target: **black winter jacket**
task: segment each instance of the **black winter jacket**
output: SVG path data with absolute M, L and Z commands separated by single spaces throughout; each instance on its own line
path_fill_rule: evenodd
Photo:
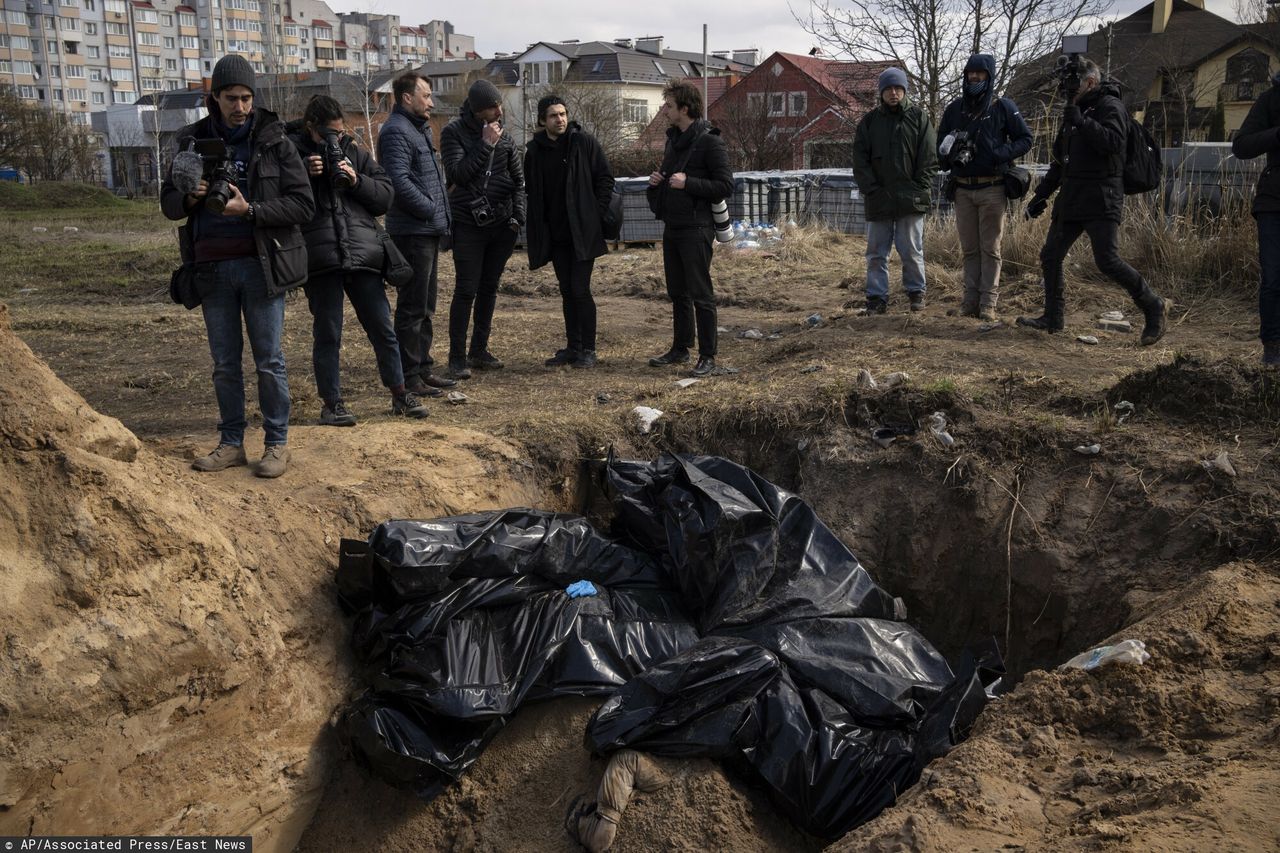
M 556 146 L 544 130 L 536 134 L 526 147 L 524 166 L 528 204 L 527 247 L 530 269 L 537 269 L 550 261 L 551 253 L 550 227 L 543 214 L 546 193 L 565 193 L 569 224 L 577 260 L 588 260 L 604 255 L 607 251 L 600 220 L 607 211 L 614 188 L 614 180 L 607 160 L 597 140 L 583 131 L 576 122 L 570 122 L 567 131 L 566 184 L 560 187 L 544 186 L 544 178 L 536 164 L 538 147 Z
M 719 131 L 703 119 L 698 119 L 683 133 L 675 126 L 668 129 L 665 150 L 660 171 L 668 177 L 683 170 L 687 178 L 685 189 L 672 189 L 667 182 L 647 189 L 648 203 L 656 217 L 670 227 L 714 227 L 711 205 L 716 201 L 725 200 L 733 191 L 733 175 L 729 166 L 726 147 Z
M 1253 214 L 1280 212 L 1280 83 L 1267 91 L 1254 103 L 1232 142 L 1232 152 L 1239 159 L 1251 159 L 1266 154 L 1267 166 L 1260 176 L 1256 187 L 1252 210 Z
M 482 138 L 483 124 L 474 114 L 468 103 L 464 102 L 459 116 L 448 123 L 441 133 L 441 154 L 448 184 L 448 192 L 454 223 L 475 224 L 470 204 L 478 198 L 491 162 L 491 173 L 484 194 L 488 199 L 495 215 L 491 227 L 506 227 L 512 217 L 523 226 L 526 220 L 523 171 L 520 154 L 509 131 L 502 134 L 496 146 L 489 146 Z
M 262 108 L 255 108 L 251 141 L 251 159 L 248 167 L 251 201 L 254 208 L 254 236 L 269 295 L 274 296 L 305 283 L 308 273 L 307 251 L 300 226 L 312 219 L 315 207 L 309 180 L 295 149 L 276 114 Z M 189 217 L 203 205 L 203 199 L 190 211 L 185 209 L 184 194 L 173 185 L 171 172 L 162 184 L 160 200 L 162 211 L 170 220 L 189 220 L 178 228 L 180 249 L 184 264 L 194 260 L 194 238 Z M 176 136 L 176 151 L 186 150 L 191 140 L 216 137 L 213 122 L 219 108 L 211 96 L 208 100 L 210 115 L 181 129 Z
M 965 70 L 980 69 L 988 72 L 988 84 L 986 94 L 975 100 L 964 96 L 955 100 L 945 109 L 937 134 L 940 141 L 953 131 L 967 131 L 975 143 L 974 158 L 967 164 L 955 164 L 947 160 L 941 164 L 955 175 L 965 177 L 994 176 L 1004 174 L 1012 161 L 1024 155 L 1032 146 L 1033 135 L 1014 102 L 1007 98 L 991 98 L 995 79 L 995 65 L 993 56 L 979 54 L 970 58 Z
M 1056 190 L 1060 190 L 1053 209 L 1053 217 L 1064 221 L 1086 221 L 1098 219 L 1121 221 L 1124 201 L 1123 172 L 1129 116 L 1119 97 L 1119 89 L 1114 83 L 1105 82 L 1088 94 L 1077 104 L 1082 114 L 1082 121 L 1074 127 L 1063 124 L 1054 142 L 1050 168 L 1037 185 L 1032 202 L 1049 198 Z
M 385 214 L 391 204 L 393 193 L 390 179 L 379 164 L 349 136 L 343 135 L 339 141 L 344 153 L 359 176 L 358 184 L 347 190 L 336 189 L 328 173 L 310 177 L 316 209 L 315 215 L 302 229 L 307 246 L 310 276 L 355 271 L 382 273 L 384 250 L 375 217 Z M 306 157 L 322 154 L 323 146 L 313 142 L 301 121 L 288 124 L 289 135 L 305 165 Z

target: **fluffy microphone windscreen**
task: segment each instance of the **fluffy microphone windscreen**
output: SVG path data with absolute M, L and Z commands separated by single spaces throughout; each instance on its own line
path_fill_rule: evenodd
M 200 154 L 193 151 L 184 151 L 176 154 L 173 160 L 171 172 L 171 179 L 175 187 L 184 194 L 194 194 L 203 176 L 203 159 Z

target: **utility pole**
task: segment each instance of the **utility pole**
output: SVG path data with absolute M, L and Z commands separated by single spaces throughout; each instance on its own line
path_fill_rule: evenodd
M 704 23 L 702 28 L 703 34 L 702 82 L 704 110 L 705 111 L 709 108 L 708 95 L 708 25 Z

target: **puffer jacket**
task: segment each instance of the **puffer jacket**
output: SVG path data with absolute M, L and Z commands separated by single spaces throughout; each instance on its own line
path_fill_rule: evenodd
M 307 244 L 310 276 L 341 272 L 360 271 L 381 273 L 385 254 L 375 217 L 386 214 L 393 197 L 391 180 L 369 153 L 359 147 L 351 136 L 343 135 L 339 141 L 345 155 L 359 176 L 358 184 L 347 190 L 336 189 L 329 173 L 311 177 L 311 185 L 316 207 L 315 216 L 301 229 Z M 303 160 L 312 155 L 323 155 L 323 144 L 315 143 L 301 121 L 288 124 L 289 135 Z
M 729 165 L 726 147 L 718 129 L 713 127 L 704 119 L 697 119 L 683 133 L 676 127 L 669 128 L 660 172 L 667 176 L 682 171 L 687 175 L 684 189 L 673 189 L 666 182 L 646 190 L 650 209 L 668 227 L 713 227 L 714 223 L 711 207 L 714 202 L 726 199 L 733 191 L 733 175 Z
M 451 220 L 443 173 L 437 158 L 429 123 L 414 117 L 397 104 L 379 132 L 377 143 L 378 161 L 385 170 L 394 189 L 394 198 L 385 220 L 387 232 L 399 236 L 444 236 L 450 232 Z
M 287 137 L 284 125 L 274 112 L 255 107 L 251 140 L 251 157 L 248 168 L 251 202 L 254 208 L 253 234 L 258 256 L 266 281 L 268 295 L 274 296 L 305 283 L 308 273 L 307 249 L 300 227 L 311 220 L 315 210 L 309 179 L 293 144 Z M 187 220 L 178 230 L 183 263 L 191 263 L 195 257 L 194 240 L 191 218 L 203 205 L 203 199 L 189 211 L 184 208 L 184 194 L 175 187 L 170 173 L 162 184 L 160 200 L 162 212 L 171 220 Z M 207 101 L 210 115 L 181 129 L 176 136 L 176 151 L 185 151 L 193 140 L 217 137 L 213 122 L 218 113 L 216 101 L 210 96 Z
M 471 204 L 480 196 L 482 187 L 495 215 L 489 227 L 506 227 L 510 218 L 523 225 L 526 219 L 522 157 L 509 131 L 503 133 L 495 146 L 489 146 L 482 138 L 483 124 L 473 113 L 468 103 L 464 101 L 459 116 L 448 123 L 441 133 L 441 153 L 448 184 L 448 193 L 454 223 L 475 224 Z M 492 171 L 485 186 L 486 170 Z
M 1118 85 L 1107 80 L 1076 102 L 1083 118 L 1076 126 L 1068 126 L 1065 121 L 1054 141 L 1050 168 L 1037 185 L 1031 203 L 1047 199 L 1057 190 L 1058 196 L 1053 207 L 1053 217 L 1062 221 L 1088 221 L 1100 218 L 1121 222 L 1124 202 L 1123 173 L 1129 117 L 1121 100 Z
M 565 192 L 569 226 L 577 259 L 585 261 L 607 254 L 601 221 L 608 208 L 614 188 L 614 180 L 607 160 L 597 140 L 583 131 L 576 122 L 570 122 L 566 131 L 567 137 L 566 186 L 549 188 L 537 170 L 535 153 L 538 146 L 554 145 L 544 130 L 536 134 L 526 147 L 524 170 L 527 182 L 528 207 L 531 212 L 527 225 L 527 251 L 530 268 L 537 269 L 550 261 L 551 255 L 550 225 L 542 214 L 544 208 L 543 199 L 547 193 Z
M 1033 136 L 1014 102 L 1007 98 L 993 98 L 995 75 L 995 61 L 993 56 L 985 54 L 974 54 L 965 65 L 965 74 L 972 70 L 984 70 L 989 74 L 986 92 L 975 100 L 964 96 L 953 101 L 944 112 L 937 134 L 940 140 L 955 131 L 967 131 L 975 143 L 973 160 L 965 164 L 944 163 L 954 175 L 965 177 L 1004 175 L 1012 161 L 1024 155 L 1032 146 Z
M 1280 74 L 1273 80 L 1276 84 L 1255 101 L 1232 142 L 1232 152 L 1239 159 L 1251 159 L 1266 154 L 1267 166 L 1258 179 L 1252 209 L 1253 214 L 1280 212 Z
M 931 204 L 931 181 L 937 170 L 936 135 L 929 114 L 905 98 L 896 109 L 892 109 L 883 103 L 863 116 L 856 130 L 854 145 L 854 178 L 865 200 L 866 218 L 872 221 L 884 221 L 928 212 Z

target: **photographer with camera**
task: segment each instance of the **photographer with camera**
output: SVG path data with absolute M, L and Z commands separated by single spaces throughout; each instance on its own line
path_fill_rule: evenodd
M 434 361 L 430 352 L 434 337 L 433 319 L 437 304 L 439 255 L 442 241 L 450 235 L 452 224 L 444 177 L 437 156 L 429 120 L 434 104 L 430 80 L 412 72 L 403 72 L 391 83 L 395 105 L 377 136 L 378 160 L 391 180 L 395 195 L 385 220 L 387 233 L 413 270 L 413 277 L 397 287 L 394 327 L 399 346 L 402 371 L 408 390 L 418 396 L 440 397 L 442 390 L 456 385 L 455 381 L 433 373 Z
M 974 54 L 965 62 L 963 94 L 945 109 L 938 133 L 943 140 L 939 147 L 941 165 L 949 170 L 954 191 L 954 216 L 964 259 L 964 292 L 958 314 L 995 322 L 1001 265 L 1001 244 L 1007 200 L 1005 177 L 1011 163 L 1031 149 L 1032 133 L 1012 100 L 994 95 L 995 61 L 992 55 Z
M 426 406 L 405 387 L 398 345 L 383 284 L 386 250 L 375 218 L 387 212 L 393 196 L 390 179 L 376 161 L 345 132 L 344 117 L 338 100 L 326 95 L 315 95 L 307 105 L 302 120 L 289 124 L 290 133 L 310 176 L 317 212 L 302 232 L 307 243 L 310 275 L 304 287 L 313 319 L 313 366 L 317 389 L 323 403 L 319 424 L 333 426 L 354 426 L 357 420 L 341 399 L 339 365 L 345 292 L 374 350 L 380 378 L 392 395 L 392 413 L 417 418 L 427 417 Z
M 1261 276 L 1259 296 L 1260 336 L 1263 348 L 1262 364 L 1275 367 L 1280 366 L 1280 72 L 1272 78 L 1273 86 L 1255 101 L 1232 142 L 1232 152 L 1239 159 L 1251 159 L 1265 154 L 1268 163 L 1259 177 L 1252 208 L 1258 231 L 1258 245 Z
M 307 279 L 307 250 L 299 227 L 311 220 L 315 209 L 308 176 L 282 122 L 271 111 L 254 107 L 255 74 L 247 59 L 229 54 L 215 64 L 207 104 L 209 115 L 177 132 L 177 151 L 161 191 L 161 210 L 170 220 L 187 220 L 178 230 L 184 270 L 190 270 L 201 303 L 214 367 L 213 379 L 220 415 L 218 447 L 192 464 L 197 471 L 218 471 L 248 464 L 243 444 L 246 423 L 242 363 L 242 315 L 256 366 L 259 401 L 265 434 L 265 451 L 254 473 L 271 479 L 284 473 L 288 463 L 287 433 L 290 403 L 282 343 L 285 292 Z
M 543 128 L 527 143 L 524 164 L 528 196 L 527 251 L 530 270 L 551 262 L 560 288 L 567 343 L 544 362 L 549 368 L 566 364 L 585 369 L 596 366 L 596 307 L 590 288 L 595 258 L 607 253 L 602 223 L 613 195 L 614 181 L 609 165 L 597 140 L 568 118 L 566 102 L 559 95 L 546 95 L 537 102 L 538 124 Z
M 863 116 L 856 129 L 853 154 L 855 182 L 865 199 L 866 225 L 866 304 L 863 314 L 884 314 L 888 304 L 888 262 L 890 250 L 896 246 L 902 265 L 903 282 L 912 312 L 925 308 L 926 281 L 923 240 L 925 215 L 931 208 L 931 185 L 938 166 L 935 131 L 928 113 L 908 99 L 906 72 L 896 67 L 884 70 L 878 78 L 879 105 Z
M 1081 233 L 1089 235 L 1095 263 L 1101 272 L 1122 286 L 1145 315 L 1141 345 L 1153 345 L 1166 333 L 1167 304 L 1118 253 L 1118 234 L 1124 206 L 1124 171 L 1129 118 L 1115 83 L 1102 81 L 1099 66 L 1075 53 L 1059 62 L 1060 91 L 1065 102 L 1063 121 L 1053 144 L 1050 169 L 1038 184 L 1025 216 L 1035 219 L 1046 210 L 1049 197 L 1058 190 L 1046 241 L 1040 253 L 1045 295 L 1044 313 L 1038 318 L 1018 317 L 1017 324 L 1052 333 L 1063 330 L 1065 322 L 1065 288 L 1062 262 Z
M 524 176 L 519 148 L 502 126 L 503 111 L 500 94 L 493 84 L 481 78 L 472 84 L 458 117 L 450 121 L 441 133 L 441 152 L 448 183 L 453 224 L 453 244 L 456 284 L 450 307 L 449 333 L 450 339 L 449 374 L 452 379 L 469 379 L 472 368 L 497 369 L 504 366 L 488 349 L 499 281 L 525 220 Z M 474 323 L 468 349 L 468 331 L 474 311 Z
M 650 359 L 649 366 L 660 367 L 688 362 L 696 334 L 700 354 L 691 375 L 706 376 L 714 370 L 718 344 L 717 306 L 710 272 L 716 228 L 713 207 L 733 193 L 733 179 L 725 144 L 718 130 L 704 118 L 702 90 L 688 82 L 669 82 L 662 91 L 663 103 L 659 112 L 669 124 L 663 156 L 659 169 L 650 174 L 646 191 L 649 208 L 664 225 L 662 247 L 666 286 L 673 310 L 673 342 L 668 352 Z

